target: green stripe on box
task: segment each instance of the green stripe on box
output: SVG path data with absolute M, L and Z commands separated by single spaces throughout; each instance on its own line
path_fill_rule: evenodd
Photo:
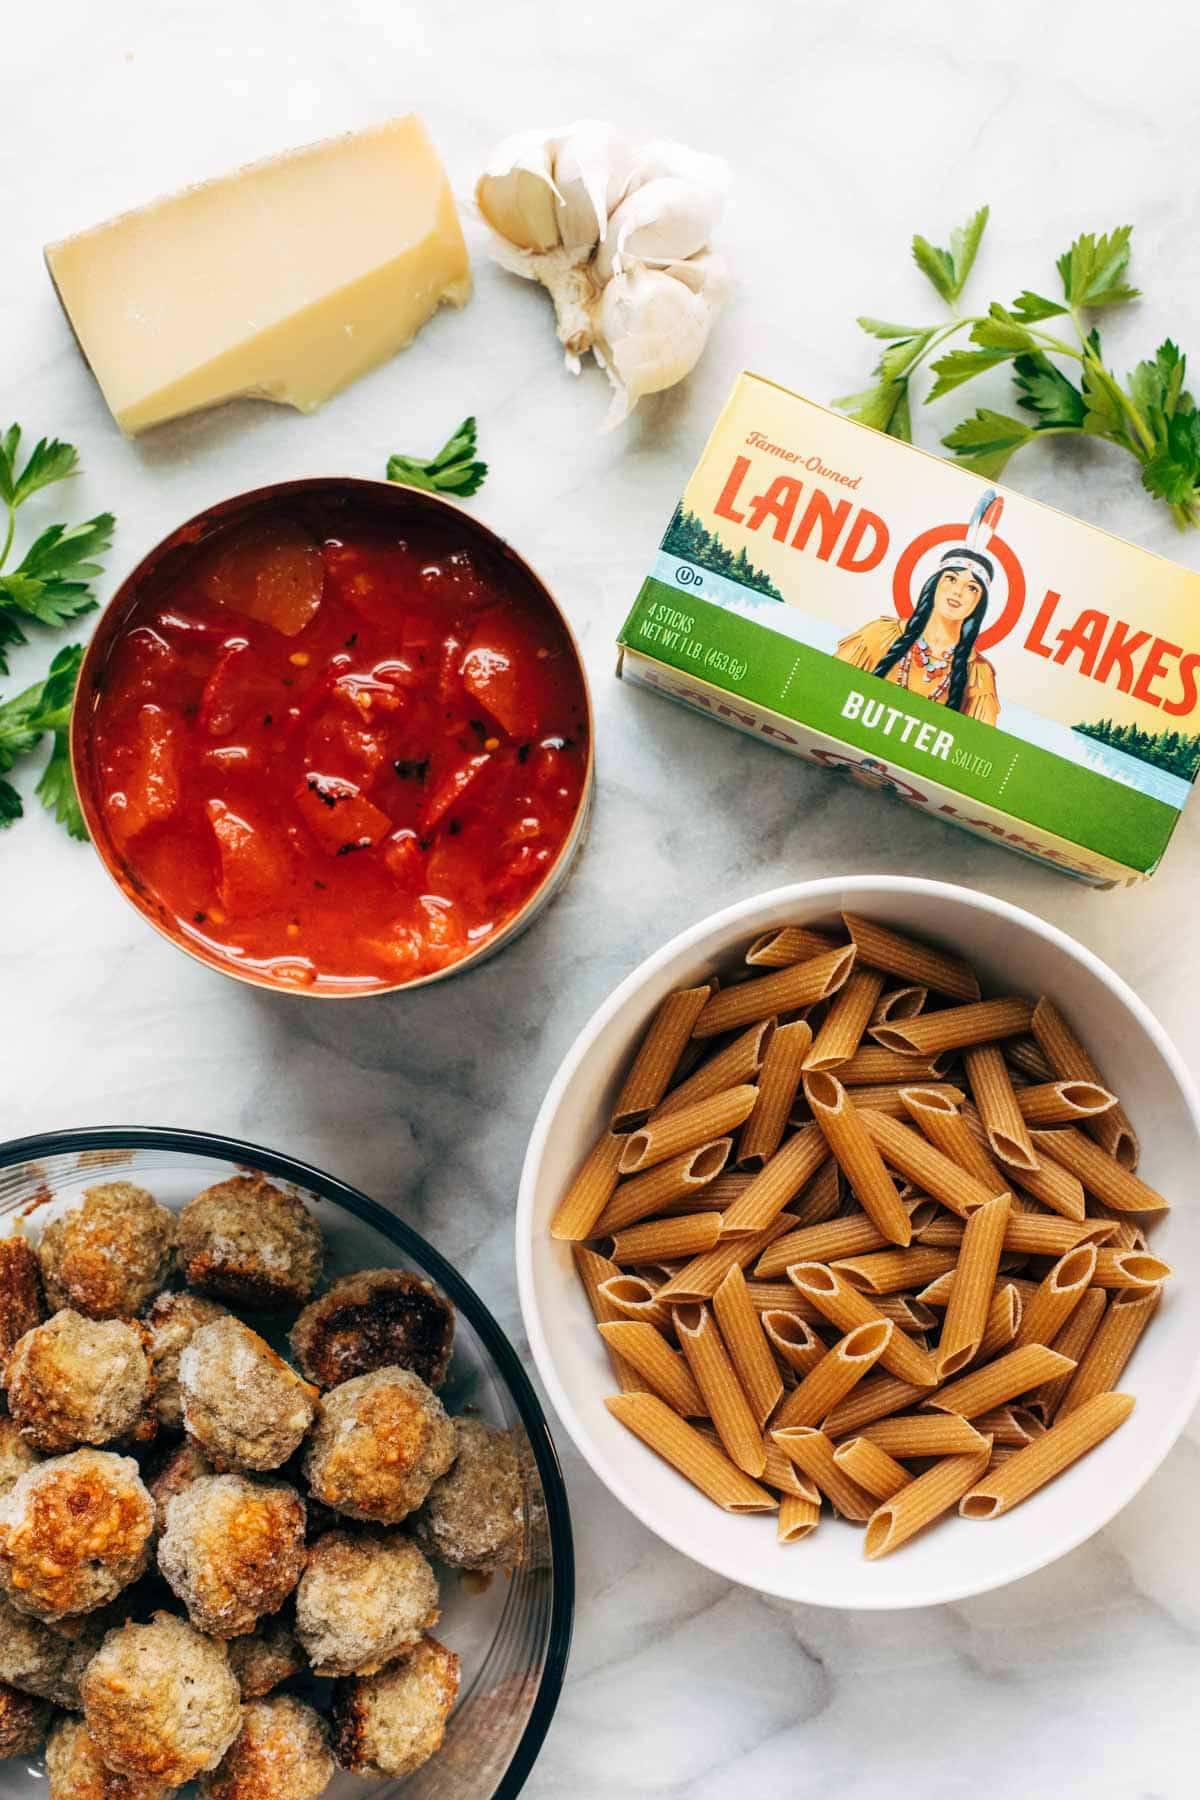
M 651 576 L 645 581 L 618 639 L 622 646 L 694 676 L 918 776 L 924 775 L 959 793 L 1144 873 L 1155 867 L 1180 816 L 1171 806 L 978 720 L 971 719 L 783 635 L 758 622 L 672 589 Z M 842 713 L 853 691 L 954 737 L 954 761 L 944 760 Z M 655 613 L 664 607 L 693 621 L 690 633 L 674 629 Z

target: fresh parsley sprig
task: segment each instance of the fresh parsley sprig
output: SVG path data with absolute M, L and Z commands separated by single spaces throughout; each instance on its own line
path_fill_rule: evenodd
M 23 806 L 16 788 L 2 777 L 12 769 L 17 760 L 32 751 L 48 733 L 53 739 L 51 754 L 36 789 L 37 797 L 74 838 L 85 839 L 87 834 L 72 778 L 68 744 L 70 710 L 83 653 L 83 646 L 75 644 L 58 651 L 45 679 L 6 702 L 0 702 L 0 828 L 8 827 L 22 816 Z
M 928 362 L 935 380 L 924 400 L 937 400 L 982 373 L 1009 364 L 1021 417 L 981 407 L 941 439 L 963 465 L 986 477 L 998 477 L 1015 451 L 1040 437 L 1070 435 L 1098 436 L 1136 458 L 1146 490 L 1167 504 L 1180 527 L 1200 524 L 1200 414 L 1185 384 L 1186 358 L 1170 338 L 1123 381 L 1106 364 L 1092 313 L 1136 300 L 1139 291 L 1127 281 L 1132 228 L 1124 225 L 1104 234 L 1082 233 L 1057 260 L 1062 300 L 1026 289 L 1007 307 L 995 301 L 981 314 L 960 314 L 957 309 L 989 219 L 985 206 L 954 232 L 945 250 L 918 235 L 912 240 L 913 259 L 952 313 L 948 321 L 913 327 L 863 315 L 860 328 L 885 344 L 875 368 L 873 386 L 833 403 L 861 422 L 911 443 L 910 381 L 917 368 Z M 1045 329 L 1045 321 L 1062 319 L 1075 341 Z M 968 343 L 945 348 L 951 338 L 965 333 Z
M 489 465 L 476 459 L 476 420 L 468 416 L 433 458 L 423 460 L 394 453 L 387 463 L 387 480 L 431 492 L 468 497 L 478 490 L 487 475 Z

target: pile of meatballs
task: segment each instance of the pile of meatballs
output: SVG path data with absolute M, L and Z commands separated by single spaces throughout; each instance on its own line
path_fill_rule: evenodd
M 528 1446 L 474 1416 L 450 1417 L 436 1394 L 451 1361 L 454 1310 L 430 1282 L 403 1270 L 366 1270 L 340 1278 L 316 1299 L 325 1254 L 320 1228 L 297 1197 L 249 1173 L 205 1189 L 176 1216 L 141 1188 L 121 1180 L 88 1188 L 79 1206 L 46 1226 L 36 1252 L 23 1236 L 0 1239 L 0 1375 L 8 1405 L 0 1417 L 0 1756 L 31 1756 L 44 1745 L 50 1800 L 160 1800 L 195 1778 L 206 1800 L 316 1800 L 337 1772 L 402 1778 L 439 1750 L 459 1686 L 459 1659 L 430 1633 L 440 1614 L 432 1561 L 485 1575 L 517 1565 L 528 1553 Z M 308 1675 L 334 1678 L 328 1716 L 281 1684 Z M 288 1322 L 296 1368 L 229 1308 L 253 1312 L 266 1330 Z

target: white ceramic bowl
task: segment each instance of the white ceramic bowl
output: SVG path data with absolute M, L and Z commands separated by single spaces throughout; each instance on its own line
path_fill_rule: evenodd
M 622 983 L 581 1032 L 552 1085 L 536 1122 L 524 1167 L 517 1221 L 517 1262 L 524 1319 L 534 1356 L 553 1404 L 585 1459 L 614 1495 L 665 1542 L 729 1579 L 786 1599 L 837 1608 L 888 1609 L 942 1603 L 1000 1586 L 1050 1563 L 1105 1525 L 1137 1492 L 1176 1441 L 1200 1394 L 1200 1211 L 1190 1204 L 1200 1145 L 1200 1102 L 1176 1049 L 1137 995 L 1085 947 L 1032 915 L 985 894 L 920 879 L 857 877 L 796 883 L 729 907 L 673 939 Z M 1143 1141 L 1142 1172 L 1179 1204 L 1152 1231 L 1153 1246 L 1177 1271 L 1160 1311 L 1121 1381 L 1138 1402 L 1124 1427 L 1062 1478 L 997 1522 L 967 1522 L 953 1516 L 878 1564 L 864 1561 L 861 1530 L 826 1518 L 811 1539 L 789 1548 L 776 1545 L 774 1517 L 726 1516 L 629 1434 L 604 1410 L 604 1396 L 613 1391 L 608 1363 L 565 1245 L 549 1238 L 548 1223 L 582 1153 L 602 1129 L 630 1052 L 664 994 L 730 962 L 757 933 L 783 922 L 832 925 L 843 907 L 958 951 L 974 963 L 991 992 L 1048 993 L 1064 1010 L 1125 1102 Z

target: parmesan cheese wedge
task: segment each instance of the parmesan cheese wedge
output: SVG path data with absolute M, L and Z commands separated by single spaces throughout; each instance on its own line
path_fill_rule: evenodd
M 471 292 L 470 268 L 456 207 L 444 169 L 420 119 L 411 114 L 363 131 L 292 151 L 195 186 L 46 247 L 46 263 L 65 311 L 118 425 L 129 435 L 237 396 L 253 396 L 311 411 L 346 384 L 408 345 L 439 304 L 463 305 Z

